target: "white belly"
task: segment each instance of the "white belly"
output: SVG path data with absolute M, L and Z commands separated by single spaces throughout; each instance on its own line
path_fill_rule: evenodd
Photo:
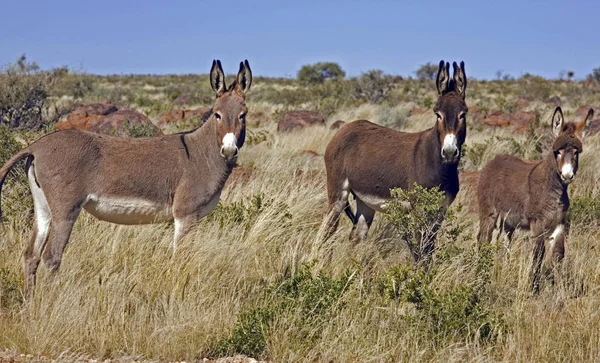
M 147 224 L 164 222 L 173 220 L 172 209 L 169 205 L 157 203 L 142 199 L 119 197 L 110 197 L 90 195 L 83 208 L 92 215 L 101 220 L 119 224 L 125 224 L 129 225 L 136 224 Z
M 358 192 L 354 190 L 353 191 L 357 198 L 358 198 L 369 207 L 374 210 L 380 212 L 385 212 L 386 206 L 390 199 L 385 199 L 380 197 L 366 194 Z

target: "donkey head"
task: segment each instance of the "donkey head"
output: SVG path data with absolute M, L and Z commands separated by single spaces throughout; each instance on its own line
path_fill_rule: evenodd
M 552 131 L 555 139 L 552 146 L 556 163 L 556 170 L 564 184 L 568 184 L 572 182 L 578 169 L 578 156 L 582 151 L 583 143 L 583 139 L 586 133 L 594 113 L 593 109 L 589 110 L 585 119 L 577 124 L 572 122 L 565 123 L 563 114 L 561 108 L 556 107 L 552 120 Z
M 460 158 L 460 151 L 466 137 L 466 115 L 468 110 L 465 99 L 467 84 L 467 79 L 464 67 L 464 62 L 460 62 L 460 68 L 456 62 L 453 63 L 453 79 L 450 79 L 449 72 L 449 68 L 450 64 L 440 60 L 436 81 L 436 85 L 439 97 L 434 108 L 434 112 L 437 118 L 436 127 L 438 134 L 440 144 L 442 163 L 451 164 L 457 164 Z
M 236 79 L 228 89 L 225 82 L 225 77 L 220 60 L 214 60 L 212 66 L 210 74 L 210 81 L 212 89 L 216 92 L 216 100 L 212 109 L 216 124 L 218 142 L 221 156 L 228 162 L 235 162 L 240 149 L 243 145 L 245 140 L 246 116 L 248 109 L 245 103 L 245 94 L 250 88 L 252 81 L 252 73 L 247 60 L 240 62 L 240 67 Z

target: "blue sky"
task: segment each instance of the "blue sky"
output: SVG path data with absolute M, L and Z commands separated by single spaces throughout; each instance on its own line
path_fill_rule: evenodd
M 11 1 L 3 0 L 0 27 L 0 65 L 11 62 L 24 53 L 45 68 L 67 65 L 72 68 L 98 74 L 164 73 L 208 73 L 213 57 L 222 60 L 226 73 L 235 73 L 240 60 L 247 58 L 256 76 L 294 76 L 302 65 L 319 61 L 336 61 L 352 76 L 371 69 L 381 69 L 390 74 L 412 75 L 419 65 L 440 60 L 465 60 L 468 75 L 480 78 L 493 78 L 499 69 L 517 77 L 525 72 L 556 78 L 561 70 L 573 70 L 577 78 L 584 78 L 593 68 L 600 67 L 600 48 L 599 31 L 600 1 L 501 1 L 493 3 L 486 1 L 347 1 L 305 0 L 288 2 L 279 0 L 241 2 L 217 0 L 213 1 L 87 1 Z

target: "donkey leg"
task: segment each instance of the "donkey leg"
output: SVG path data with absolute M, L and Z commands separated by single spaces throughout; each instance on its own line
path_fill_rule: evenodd
M 375 211 L 369 207 L 363 202 L 360 199 L 356 198 L 357 208 L 356 217 L 356 221 L 351 232 L 350 236 L 350 240 L 355 244 L 363 241 L 366 239 L 369 230 L 374 218 Z
M 60 267 L 64 251 L 68 243 L 74 225 L 81 211 L 81 205 L 76 205 L 64 211 L 60 210 L 54 211 L 51 225 L 49 239 L 47 248 L 45 249 L 43 257 L 44 263 L 52 273 L 56 273 Z
M 174 219 L 174 235 L 172 245 L 172 255 L 174 256 L 176 252 L 177 247 L 177 243 L 188 234 L 194 225 L 197 224 L 200 219 L 197 215 L 193 215 L 191 216 L 179 217 Z
M 27 300 L 32 297 L 34 292 L 36 281 L 36 274 L 41 259 L 41 255 L 47 241 L 50 223 L 50 220 L 40 223 L 39 219 L 36 215 L 37 222 L 34 228 L 33 234 L 24 254 L 24 295 Z
M 543 231 L 536 228 L 532 228 L 532 236 L 535 240 L 535 244 L 533 252 L 532 281 L 532 288 L 535 294 L 538 294 L 540 288 L 541 268 L 545 253 L 545 240 L 544 236 Z
M 32 166 L 29 166 L 27 171 L 30 187 L 34 201 L 35 223 L 32 237 L 24 253 L 24 295 L 26 299 L 32 297 L 34 292 L 36 281 L 36 275 L 42 253 L 47 243 L 51 221 L 51 212 L 44 193 L 35 180 Z
M 550 238 L 551 253 L 552 259 L 552 264 L 555 265 L 559 263 L 563 260 L 565 251 L 565 245 L 564 247 L 566 237 L 565 228 L 564 224 L 559 224 L 555 229 Z
M 328 211 L 321 225 L 317 234 L 317 243 L 320 245 L 326 241 L 334 234 L 338 227 L 341 213 L 346 209 L 350 207 L 348 200 L 349 194 L 347 182 L 335 190 L 329 190 L 329 206 Z
M 493 213 L 488 213 L 490 214 L 485 214 L 480 217 L 480 225 L 477 240 L 478 238 L 478 242 L 480 248 L 483 243 L 489 243 L 491 242 L 497 219 L 497 215 Z

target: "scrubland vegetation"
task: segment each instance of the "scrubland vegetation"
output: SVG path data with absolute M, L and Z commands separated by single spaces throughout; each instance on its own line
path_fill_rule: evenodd
M 407 194 L 396 190 L 397 204 L 408 198 L 415 203 L 409 215 L 398 207 L 388 216 L 378 215 L 367 242 L 355 246 L 348 242 L 351 225 L 345 216 L 337 233 L 324 245 L 316 245 L 316 235 L 327 207 L 324 163 L 321 155 L 336 130 L 316 126 L 289 133 L 276 133 L 276 122 L 285 112 L 300 109 L 319 111 L 329 122 L 364 118 L 398 130 L 415 131 L 434 126 L 435 83 L 421 73 L 418 79 L 402 79 L 375 70 L 355 79 L 328 79 L 316 82 L 256 77 L 247 98 L 249 136 L 215 212 L 205 219 L 181 243 L 174 257 L 170 250 L 173 225 L 121 226 L 98 221 L 84 212 L 78 220 L 58 275 L 52 276 L 41 266 L 35 298 L 24 304 L 22 293 L 22 254 L 32 232 L 32 201 L 22 172 L 12 172 L 1 193 L 5 222 L 0 228 L 0 349 L 48 359 L 189 360 L 241 355 L 272 361 L 597 361 L 600 357 L 600 237 L 599 136 L 586 138 L 575 183 L 571 187 L 570 232 L 566 246 L 566 257 L 552 284 L 547 278 L 538 296 L 530 290 L 532 244 L 525 232 L 517 234 L 507 249 L 502 238 L 478 251 L 477 247 L 476 172 L 499 152 L 537 160 L 549 145 L 550 119 L 556 103 L 560 103 L 569 122 L 577 109 L 585 105 L 600 109 L 600 86 L 594 81 L 548 80 L 533 76 L 493 81 L 468 80 L 467 103 L 470 108 L 467 139 L 461 166 L 461 190 L 439 232 L 435 257 L 431 263 L 415 266 L 411 252 L 419 249 L 419 237 L 437 214 L 440 199 L 436 191 L 416 189 Z M 155 121 L 173 109 L 211 106 L 214 98 L 206 75 L 158 76 L 95 76 L 60 70 L 44 73 L 23 59 L 0 75 L 0 163 L 4 163 L 15 151 L 52 129 L 55 122 L 78 103 L 113 102 L 142 112 Z M 536 113 L 536 119 L 525 131 L 486 126 L 483 118 L 492 110 L 511 115 L 517 108 Z

